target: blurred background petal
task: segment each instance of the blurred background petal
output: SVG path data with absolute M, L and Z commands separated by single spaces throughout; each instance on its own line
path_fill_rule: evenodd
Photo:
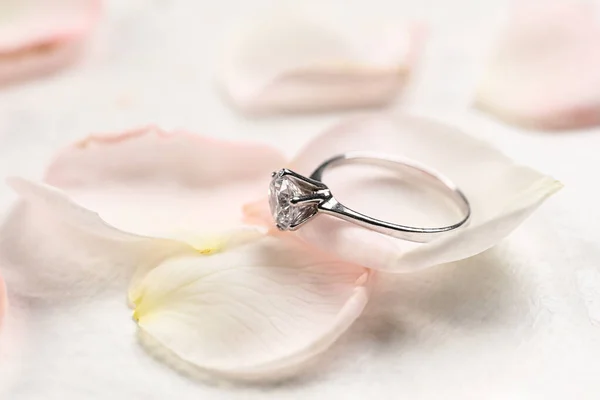
M 0 326 L 1 328 L 3 318 L 6 311 L 8 305 L 7 302 L 6 289 L 4 281 L 0 276 Z
M 406 84 L 422 46 L 423 31 L 420 26 L 399 22 L 392 24 L 359 23 L 346 25 L 329 23 L 316 19 L 278 15 L 274 15 L 261 21 L 254 21 L 252 26 L 238 33 L 237 39 L 230 44 L 226 54 L 220 79 L 225 94 L 234 105 L 244 111 L 257 113 L 327 111 L 338 109 L 382 106 L 394 100 Z
M 546 1 L 526 0 L 515 2 L 510 21 L 499 38 L 479 86 L 476 102 L 479 107 L 509 122 L 532 128 L 545 129 L 565 129 L 580 128 L 600 124 L 600 20 L 596 4 L 585 1 L 550 0 Z
M 74 60 L 80 51 L 83 40 L 94 26 L 99 17 L 101 8 L 101 0 L 3 0 L 0 4 L 0 84 L 54 71 Z

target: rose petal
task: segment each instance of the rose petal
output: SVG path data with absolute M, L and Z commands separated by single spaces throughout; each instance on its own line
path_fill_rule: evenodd
M 2 17 L 0 21 L 0 83 L 6 82 L 52 71 L 71 61 L 78 52 L 82 39 L 88 34 L 99 17 L 101 5 L 101 0 L 4 0 L 0 6 L 0 13 Z
M 291 168 L 300 173 L 309 175 L 323 161 L 335 155 L 350 151 L 371 151 L 403 156 L 415 160 L 441 172 L 448 177 L 465 193 L 471 204 L 472 214 L 470 225 L 425 244 L 408 242 L 371 231 L 329 216 L 320 216 L 299 229 L 296 234 L 304 240 L 343 258 L 371 268 L 393 272 L 404 272 L 470 257 L 493 246 L 513 230 L 550 195 L 559 190 L 562 185 L 553 179 L 525 166 L 518 165 L 484 142 L 472 138 L 450 127 L 423 119 L 404 116 L 395 118 L 373 117 L 353 119 L 332 129 L 309 144 L 293 162 Z M 364 166 L 345 166 L 332 171 L 324 178 L 336 198 L 349 207 L 379 219 L 415 226 L 444 226 L 456 221 L 460 218 L 442 199 L 424 188 L 399 181 L 393 171 L 371 170 Z M 260 220 L 272 226 L 272 221 L 263 201 L 245 207 L 246 216 L 255 222 Z
M 391 101 L 403 87 L 416 60 L 416 55 L 421 43 L 421 29 L 416 27 L 409 29 L 392 25 L 367 26 L 364 22 L 336 26 L 328 24 L 294 18 L 274 17 L 240 34 L 240 40 L 228 50 L 223 68 L 222 83 L 225 93 L 236 106 L 248 112 L 259 112 L 320 111 L 339 108 L 381 106 Z
M 343 262 L 302 245 L 298 242 L 267 237 L 213 256 L 194 255 L 168 259 L 146 276 L 135 300 L 136 307 L 134 315 L 141 329 L 141 337 L 147 348 L 177 367 L 218 377 L 247 380 L 260 379 L 276 379 L 294 372 L 305 362 L 331 345 L 361 313 L 367 301 L 369 276 L 368 269 Z
M 233 288 L 237 278 L 246 284 L 257 283 L 265 295 L 279 279 L 283 293 L 301 297 L 297 288 L 283 285 L 303 284 L 316 293 L 305 293 L 305 300 L 320 300 L 341 299 L 338 309 L 331 311 L 320 303 L 313 316 L 315 325 L 329 316 L 330 325 L 314 326 L 301 319 L 306 333 L 312 327 L 315 336 L 306 337 L 305 348 L 291 348 L 289 353 L 271 353 L 282 363 L 264 366 L 266 372 L 293 372 L 289 369 L 328 347 L 360 313 L 366 301 L 367 270 L 320 255 L 316 252 L 308 253 L 303 245 L 292 244 L 281 247 L 278 239 L 263 239 L 271 244 L 255 247 L 256 238 L 244 247 L 240 243 L 250 241 L 244 229 L 237 231 L 231 241 L 239 245 L 220 254 L 205 256 L 211 252 L 196 252 L 175 247 L 170 241 L 146 238 L 119 231 L 103 222 L 97 215 L 77 205 L 58 189 L 45 184 L 37 184 L 20 179 L 10 179 L 10 185 L 24 198 L 0 233 L 0 262 L 18 296 L 33 297 L 46 301 L 54 299 L 77 298 L 81 311 L 71 309 L 67 303 L 51 302 L 49 308 L 35 309 L 34 316 L 44 311 L 48 326 L 36 331 L 36 342 L 45 343 L 53 335 L 59 335 L 64 350 L 69 333 L 53 328 L 58 324 L 70 325 L 65 322 L 70 318 L 82 318 L 78 313 L 89 313 L 90 307 L 96 312 L 114 304 L 115 298 L 123 302 L 123 283 L 133 277 L 133 270 L 141 265 L 145 273 L 158 264 L 160 272 L 152 273 L 140 283 L 141 275 L 130 284 L 130 297 L 137 302 L 136 311 L 142 324 L 148 323 L 150 333 L 157 331 L 161 340 L 165 309 L 154 307 L 159 290 L 181 289 L 177 284 L 197 273 L 216 273 L 231 268 L 231 274 L 226 274 L 227 284 Z M 261 371 L 262 365 L 251 370 L 219 371 L 220 375 L 243 378 L 265 378 Z M 292 311 L 297 307 L 307 308 L 306 302 L 292 303 L 298 300 L 291 297 L 289 306 Z M 177 352 L 180 340 L 163 344 Z M 90 321 L 95 325 L 109 319 L 100 311 L 99 321 Z M 149 334 L 145 334 L 145 343 L 150 346 L 155 342 Z M 241 263 L 238 271 L 230 267 L 233 262 Z M 159 315 L 158 326 L 154 321 L 154 314 Z M 261 265 L 262 257 L 266 257 L 266 264 Z M 193 260 L 191 265 L 181 260 Z M 242 288 L 242 296 L 246 296 L 246 290 Z M 227 294 L 237 296 L 235 290 Z M 280 258 L 269 258 L 276 253 Z M 245 268 L 250 268 L 250 278 Z M 176 285 L 171 288 L 162 284 Z M 246 304 L 253 304 L 250 298 Z M 164 303 L 170 307 L 173 303 Z
M 103 221 L 97 214 L 73 202 L 66 193 L 54 187 L 17 178 L 9 178 L 8 183 L 23 199 L 12 211 L 0 230 L 0 260 L 15 292 L 21 295 L 39 297 L 80 295 L 115 285 L 122 288 L 129 281 L 137 282 L 153 267 L 165 257 L 172 254 L 191 251 L 190 247 L 179 241 L 141 236 L 121 231 Z M 230 243 L 223 236 L 221 247 L 232 246 L 237 243 Z M 199 251 L 205 251 L 198 242 L 197 247 Z M 36 249 L 35 253 L 29 248 L 33 245 Z M 64 287 L 70 287 L 66 293 Z
M 42 240 L 52 254 L 54 249 L 69 248 L 69 235 L 77 235 L 78 250 L 85 253 L 87 245 L 94 249 L 105 246 L 118 254 L 122 250 L 130 265 L 99 271 L 88 271 L 76 262 L 49 264 L 46 276 L 33 284 L 29 278 L 37 274 L 22 267 L 9 268 L 19 292 L 32 294 L 63 290 L 65 278 L 96 285 L 95 278 L 81 278 L 81 274 L 106 274 L 108 281 L 113 273 L 131 280 L 136 284 L 163 257 L 174 253 L 194 251 L 212 253 L 236 246 L 263 234 L 258 228 L 247 227 L 240 235 L 241 203 L 265 191 L 270 171 L 284 164 L 284 158 L 277 151 L 258 145 L 236 145 L 181 133 L 167 134 L 152 127 L 115 135 L 93 136 L 63 151 L 48 170 L 46 181 L 55 187 L 14 178 L 8 182 L 40 215 L 14 215 L 14 224 L 3 231 L 11 247 L 23 253 L 15 257 L 30 259 L 28 245 Z M 14 231 L 32 228 L 32 233 L 24 231 L 21 247 L 12 244 L 16 239 Z M 25 259 L 9 265 L 28 264 Z M 43 238 L 54 231 L 50 241 Z M 33 229 L 37 224 L 48 228 Z
M 517 2 L 512 20 L 498 44 L 481 81 L 477 96 L 477 105 L 501 118 L 526 126 L 545 129 L 563 129 L 589 126 L 600 123 L 600 94 L 597 89 L 600 85 L 600 26 L 594 4 L 587 2 L 554 0 L 541 2 L 527 0 Z
M 174 241 L 147 238 L 120 231 L 108 225 L 94 213 L 74 203 L 62 191 L 43 184 L 38 184 L 21 179 L 14 178 L 9 180 L 9 184 L 22 197 L 22 201 L 14 207 L 0 230 L 0 264 L 4 275 L 14 292 L 21 296 L 45 298 L 54 297 L 88 296 L 99 291 L 118 289 L 123 290 L 129 282 L 137 269 L 145 272 L 168 255 L 188 250 L 187 246 Z
M 119 230 L 108 224 L 100 218 L 98 214 L 83 207 L 72 201 L 67 194 L 61 190 L 46 184 L 29 181 L 25 179 L 12 177 L 7 179 L 7 184 L 24 200 L 35 207 L 38 206 L 49 215 L 63 223 L 73 228 L 79 228 L 101 238 L 138 242 L 145 239 L 143 236 L 132 234 Z
M 7 307 L 7 302 L 6 289 L 4 281 L 0 276 L 0 328 L 2 327 L 2 323 Z
M 261 145 L 228 143 L 184 133 L 166 133 L 155 128 L 146 128 L 121 134 L 98 136 L 93 136 L 63 151 L 47 171 L 46 182 L 64 190 L 78 203 L 91 210 L 97 211 L 105 222 L 118 229 L 138 235 L 170 239 L 183 240 L 195 247 L 203 241 L 202 234 L 208 233 L 213 237 L 220 231 L 224 237 L 229 237 L 228 230 L 239 228 L 241 217 L 240 207 L 244 202 L 265 192 L 271 172 L 285 164 L 285 158 L 275 150 Z

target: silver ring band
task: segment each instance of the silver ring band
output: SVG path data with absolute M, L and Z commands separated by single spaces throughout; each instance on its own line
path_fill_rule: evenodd
M 411 242 L 428 242 L 441 235 L 467 224 L 471 214 L 470 205 L 466 197 L 453 182 L 438 172 L 411 160 L 379 153 L 363 152 L 349 152 L 331 158 L 322 163 L 308 178 L 287 169 L 283 169 L 274 173 L 269 190 L 269 200 L 275 223 L 280 230 L 296 230 L 320 212 L 348 221 L 374 231 Z M 413 227 L 380 220 L 350 209 L 337 201 L 327 186 L 322 182 L 325 171 L 338 166 L 357 163 L 397 169 L 402 172 L 413 174 L 439 188 L 456 204 L 462 215 L 459 221 L 450 225 L 439 227 Z

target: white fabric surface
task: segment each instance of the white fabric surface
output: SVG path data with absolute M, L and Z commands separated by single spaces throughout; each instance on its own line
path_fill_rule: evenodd
M 0 378 L 0 398 L 5 399 L 264 399 L 380 398 L 385 399 L 596 399 L 600 397 L 600 258 L 599 209 L 600 129 L 559 133 L 525 132 L 502 124 L 469 108 L 473 86 L 495 33 L 505 17 L 507 2 L 490 0 L 349 1 L 303 1 L 301 8 L 334 16 L 422 18 L 432 26 L 425 56 L 413 83 L 396 108 L 432 116 L 454 123 L 476 136 L 486 138 L 515 159 L 559 178 L 566 186 L 506 241 L 492 250 L 471 259 L 409 275 L 381 277 L 381 284 L 366 312 L 309 376 L 279 386 L 223 386 L 194 382 L 152 359 L 135 342 L 135 325 L 119 303 L 90 309 L 85 319 L 63 321 L 81 334 L 78 343 L 65 342 L 58 333 L 41 351 L 44 362 L 32 365 L 27 355 Z M 238 21 L 260 15 L 275 6 L 301 3 L 259 0 L 180 1 L 113 0 L 86 60 L 58 75 L 0 90 L 0 173 L 38 178 L 57 148 L 92 132 L 117 131 L 151 123 L 219 137 L 270 142 L 285 149 L 288 154 L 342 116 L 331 115 L 248 120 L 234 113 L 218 95 L 213 79 L 221 37 Z M 7 188 L 0 190 L 0 204 L 4 210 L 14 197 Z M 33 337 L 50 321 L 40 318 L 27 329 Z M 114 326 L 98 325 L 103 314 L 113 314 Z M 102 341 L 93 333 L 98 328 L 105 334 Z

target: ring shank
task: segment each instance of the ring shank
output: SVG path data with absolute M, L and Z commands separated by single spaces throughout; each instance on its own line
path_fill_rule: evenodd
M 454 224 L 440 227 L 428 228 L 413 227 L 384 221 L 367 216 L 351 209 L 340 203 L 333 197 L 319 206 L 319 211 L 359 225 L 374 231 L 405 240 L 422 243 L 430 241 L 447 232 L 451 231 L 468 224 L 471 214 L 470 205 L 466 197 L 456 185 L 448 178 L 434 170 L 412 160 L 378 153 L 366 152 L 348 152 L 332 158 L 324 162 L 311 174 L 310 178 L 317 181 L 322 182 L 325 171 L 343 165 L 353 164 L 372 165 L 381 167 L 398 169 L 405 173 L 409 173 L 430 182 L 434 186 L 442 190 L 445 196 L 452 200 L 462 214 L 462 219 Z

